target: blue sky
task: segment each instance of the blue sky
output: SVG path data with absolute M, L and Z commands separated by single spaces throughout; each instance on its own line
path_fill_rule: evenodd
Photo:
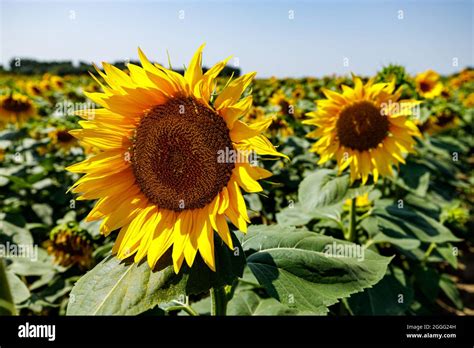
M 203 42 L 207 43 L 204 55 L 204 65 L 209 66 L 230 55 L 238 58 L 231 63 L 238 63 L 244 72 L 257 71 L 260 77 L 276 76 L 281 77 L 321 76 L 333 73 L 344 74 L 351 72 L 369 76 L 388 63 L 404 64 L 411 74 L 431 68 L 443 73 L 450 73 L 473 64 L 473 0 L 401 1 L 360 0 L 356 1 L 171 1 L 64 1 L 0 0 L 0 63 L 5 64 L 13 57 L 28 57 L 47 60 L 56 59 L 95 62 L 136 59 L 139 45 L 152 60 L 166 63 L 168 49 L 174 68 L 187 64 L 195 49 Z M 453 59 L 457 59 L 458 67 L 453 66 Z M 289 18 L 292 12 L 295 18 Z

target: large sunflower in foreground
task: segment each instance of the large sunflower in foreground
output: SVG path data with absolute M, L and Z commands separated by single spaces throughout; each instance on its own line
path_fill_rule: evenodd
M 104 109 L 86 110 L 79 114 L 87 120 L 79 122 L 83 129 L 70 131 L 81 142 L 101 149 L 100 153 L 80 163 L 70 166 L 69 171 L 86 174 L 73 185 L 73 192 L 80 193 L 80 199 L 99 199 L 86 219 L 90 221 L 102 219 L 101 232 L 106 235 L 115 230 L 120 229 L 113 251 L 120 260 L 133 255 L 136 263 L 146 257 L 151 269 L 168 249 L 172 248 L 172 256 L 175 273 L 179 271 L 184 260 L 191 267 L 198 252 L 206 264 L 215 272 L 214 230 L 229 247 L 233 248 L 227 218 L 241 231 L 246 232 L 249 221 L 241 188 L 248 192 L 257 192 L 263 190 L 257 180 L 269 177 L 271 173 L 248 162 L 249 150 L 261 155 L 282 156 L 261 133 L 271 124 L 271 118 L 249 126 L 238 119 L 252 107 L 252 96 L 241 97 L 256 73 L 246 74 L 230 82 L 216 95 L 216 78 L 225 66 L 228 59 L 219 63 L 203 74 L 201 66 L 203 45 L 195 54 L 183 75 L 150 62 L 139 48 L 139 55 L 142 67 L 132 64 L 128 65 L 129 74 L 103 62 L 105 73 L 97 70 L 108 85 L 102 85 L 104 93 L 85 93 L 90 98 Z
M 12 94 L 0 96 L 0 128 L 4 127 L 9 123 L 20 125 L 36 114 L 36 109 L 34 105 L 30 99 L 25 95 L 18 93 L 10 93 Z
M 402 90 L 395 91 L 395 80 L 390 83 L 374 83 L 373 78 L 364 85 L 359 77 L 354 77 L 354 88 L 342 85 L 343 92 L 339 93 L 325 89 L 321 90 L 328 99 L 317 101 L 317 110 L 306 114 L 312 118 L 303 122 L 320 128 L 311 132 L 307 136 L 320 139 L 312 147 L 312 151 L 318 153 L 321 157 L 318 163 L 322 164 L 334 157 L 336 158 L 340 172 L 350 166 L 351 182 L 361 177 L 363 185 L 367 182 L 369 175 L 373 174 L 375 183 L 380 175 L 392 175 L 392 165 L 405 162 L 402 154 L 411 152 L 415 143 L 414 136 L 420 136 L 418 129 L 414 123 L 408 118 L 412 113 L 413 106 L 418 102 L 409 100 L 399 100 Z

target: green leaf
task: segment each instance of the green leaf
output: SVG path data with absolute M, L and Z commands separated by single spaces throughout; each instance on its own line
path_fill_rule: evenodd
M 411 304 L 413 300 L 414 292 L 412 288 L 407 286 L 405 276 L 402 270 L 398 268 L 394 268 L 388 272 L 381 281 L 372 288 L 368 289 L 362 293 L 355 294 L 348 299 L 349 305 L 354 315 L 400 315 L 404 314 Z
M 300 204 L 296 204 L 292 207 L 288 207 L 282 210 L 276 214 L 276 219 L 279 225 L 284 226 L 303 226 L 310 222 L 311 220 L 315 218 L 313 214 L 306 212 Z
M 273 298 L 262 299 L 254 291 L 241 291 L 233 297 L 231 301 L 229 301 L 227 311 L 228 315 L 241 316 L 252 316 L 275 315 L 277 316 L 282 315 L 294 315 L 299 314 L 297 310 L 284 305 Z
M 175 275 L 172 265 L 153 273 L 145 261 L 138 265 L 132 263 L 123 262 L 110 255 L 79 280 L 72 290 L 66 315 L 136 315 L 154 307 L 160 303 L 170 301 L 186 293 L 180 278 Z
M 410 192 L 422 197 L 426 196 L 429 187 L 430 179 L 430 174 L 427 168 L 424 166 L 411 161 L 409 161 L 405 164 L 400 166 L 400 176 L 394 180 L 395 183 L 404 189 Z
M 304 206 L 307 211 L 310 211 L 320 207 L 330 206 L 342 201 L 345 197 L 350 185 L 349 175 L 336 176 L 336 171 L 325 169 L 321 169 L 303 179 L 299 187 L 298 194 L 300 203 Z
M 35 213 L 41 220 L 41 221 L 47 225 L 52 225 L 53 221 L 52 222 L 53 209 L 47 204 L 36 203 L 31 206 L 32 209 Z
M 382 219 L 391 222 L 391 226 L 397 226 L 399 231 L 404 231 L 410 235 L 415 237 L 422 242 L 431 243 L 440 243 L 452 241 L 458 241 L 462 240 L 453 235 L 450 230 L 434 219 L 426 215 L 407 206 L 400 208 L 394 205 L 391 205 L 384 208 L 375 208 L 373 214 Z
M 338 204 L 331 206 L 317 208 L 310 211 L 307 210 L 306 207 L 299 203 L 295 203 L 294 206 L 285 208 L 276 214 L 276 220 L 280 226 L 303 226 L 307 224 L 314 219 L 329 219 L 340 223 L 341 221 L 342 204 Z
M 26 246 L 33 246 L 33 238 L 31 234 L 27 228 L 21 227 L 10 222 L 6 220 L 0 220 L 0 235 L 6 236 L 10 237 L 12 242 L 19 245 Z
M 436 256 L 438 255 L 443 259 L 447 261 L 454 269 L 457 269 L 458 267 L 457 255 L 458 251 L 451 243 L 445 243 L 447 244 L 437 245 L 436 248 L 432 254 L 432 255 Z
M 28 182 L 21 178 L 13 175 L 2 175 L 6 178 L 13 183 L 16 188 L 18 189 L 31 188 L 31 184 L 28 183 Z
M 326 314 L 330 305 L 337 303 L 340 299 L 374 285 L 384 276 L 388 264 L 392 258 L 381 256 L 354 244 L 300 229 L 261 225 L 249 227 L 249 231 L 243 240 L 242 245 L 247 254 L 247 263 L 257 279 L 266 290 L 268 294 L 284 304 L 303 312 L 310 312 L 314 314 Z M 344 258 L 337 255 L 340 249 L 353 255 L 346 254 Z M 330 253 L 332 247 L 333 253 Z
M 390 243 L 403 249 L 410 250 L 418 248 L 421 244 L 419 240 L 408 234 L 396 224 L 391 221 L 375 216 L 370 216 L 362 221 L 361 226 L 371 235 L 373 243 Z
M 33 188 L 37 190 L 41 190 L 48 187 L 53 185 L 54 183 L 54 181 L 50 178 L 45 178 L 45 179 L 38 181 L 33 184 L 32 183 L 32 188 Z
M 60 267 L 54 265 L 52 259 L 49 255 L 47 258 L 43 259 L 39 258 L 38 260 L 26 258 L 27 257 L 17 257 L 8 259 L 13 262 L 8 268 L 14 273 L 21 276 L 42 276 L 50 273 L 54 271 Z M 43 249 L 38 249 L 38 255 L 40 252 L 47 253 Z M 27 252 L 36 253 L 36 249 Z
M 426 297 L 430 302 L 434 302 L 438 296 L 439 291 L 440 275 L 437 270 L 431 267 L 421 265 L 416 268 L 414 273 L 416 282 L 421 291 Z
M 115 256 L 109 256 L 79 280 L 73 288 L 67 311 L 67 315 L 135 315 L 146 311 L 160 304 L 170 302 L 188 295 L 203 293 L 214 287 L 230 284 L 238 277 L 242 276 L 243 269 L 245 265 L 245 257 L 242 249 L 237 239 L 233 236 L 235 249 L 231 250 L 216 236 L 215 241 L 216 273 L 209 269 L 198 254 L 191 269 L 184 264 L 179 274 L 175 274 L 172 265 L 170 251 L 161 259 L 155 270 L 151 270 L 145 261 L 138 264 L 128 261 L 119 261 Z
M 458 289 L 455 282 L 446 274 L 442 274 L 441 276 L 439 285 L 441 289 L 445 294 L 452 302 L 456 307 L 457 309 L 462 310 L 464 306 Z
M 16 276 L 13 272 L 9 271 L 7 271 L 7 277 L 10 288 L 15 304 L 18 304 L 23 302 L 27 300 L 30 296 L 30 292 L 27 287 L 20 278 Z

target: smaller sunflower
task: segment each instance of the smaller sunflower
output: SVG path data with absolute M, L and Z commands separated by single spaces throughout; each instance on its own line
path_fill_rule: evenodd
M 273 137 L 278 136 L 286 137 L 295 134 L 292 128 L 285 119 L 283 115 L 277 115 L 273 120 L 272 124 L 269 126 L 265 132 L 265 135 Z M 267 114 L 265 112 L 264 108 L 258 106 L 254 106 L 248 114 L 244 116 L 243 121 L 246 122 L 258 122 L 263 121 L 268 118 Z
M 356 206 L 359 210 L 364 211 L 369 210 L 372 204 L 372 202 L 369 197 L 369 193 L 367 192 L 366 194 L 360 195 L 356 197 Z M 347 207 L 350 207 L 352 201 L 351 199 L 347 199 L 344 204 L 346 208 Z
M 474 93 L 470 93 L 467 97 L 464 98 L 462 102 L 463 104 L 466 108 L 473 108 L 474 106 Z
M 304 86 L 298 85 L 293 89 L 292 94 L 293 98 L 297 99 L 295 100 L 300 100 L 304 98 L 305 96 L 305 91 L 303 87 Z
M 18 126 L 22 124 L 36 114 L 36 109 L 34 105 L 30 99 L 25 95 L 18 93 L 11 93 L 10 95 L 6 95 L 0 96 L 0 128 L 4 128 L 8 123 L 12 123 Z
M 25 90 L 26 88 L 26 93 L 31 96 L 41 96 L 43 92 L 38 82 L 34 81 L 29 81 L 26 83 Z
M 51 78 L 49 80 L 53 88 L 57 90 L 62 90 L 64 87 L 64 79 L 59 76 L 51 76 Z
M 40 89 L 44 92 L 51 92 L 53 89 L 50 80 L 44 79 L 39 82 Z
M 76 265 L 81 269 L 85 270 L 90 268 L 93 262 L 93 247 L 92 240 L 87 231 L 81 229 L 76 222 L 71 222 L 57 226 L 51 231 L 49 240 L 45 244 L 46 247 L 49 254 L 53 255 L 56 263 L 65 267 Z
M 60 127 L 48 133 L 48 136 L 51 140 L 51 145 L 52 145 L 58 149 L 63 151 L 65 152 L 69 152 L 71 148 L 77 145 L 78 143 L 76 139 L 71 135 L 67 129 L 63 127 Z
M 457 127 L 461 121 L 460 117 L 457 112 L 450 107 L 446 106 L 440 109 L 430 116 L 424 124 L 420 127 L 422 131 L 428 134 L 434 134 L 438 133 Z
M 440 95 L 443 91 L 443 84 L 439 81 L 440 77 L 434 70 L 428 70 L 424 72 L 417 75 L 415 79 L 416 89 L 419 94 L 426 99 L 431 99 L 436 97 Z
M 450 87 L 454 89 L 458 89 L 462 87 L 463 85 L 471 82 L 474 81 L 474 70 L 469 69 L 465 69 L 462 71 L 457 75 L 451 78 L 449 82 Z
M 273 94 L 269 100 L 270 105 L 273 105 L 279 107 L 280 111 L 281 114 L 286 115 L 297 117 L 299 115 L 296 108 L 296 100 L 293 98 L 288 97 L 284 92 L 283 90 L 279 89 Z
M 311 152 L 317 152 L 321 157 L 318 164 L 323 164 L 335 156 L 340 172 L 350 167 L 351 182 L 361 178 L 364 185 L 367 181 L 371 173 L 375 183 L 380 175 L 388 176 L 392 175 L 392 166 L 405 162 L 403 154 L 412 151 L 415 143 L 414 136 L 421 136 L 417 127 L 409 118 L 413 112 L 413 107 L 420 103 L 412 100 L 399 100 L 401 93 L 401 89 L 395 90 L 395 79 L 390 83 L 374 83 L 374 79 L 369 80 L 364 86 L 360 78 L 354 76 L 354 89 L 342 84 L 342 94 L 322 88 L 322 92 L 328 99 L 317 101 L 317 111 L 307 113 L 312 118 L 302 122 L 319 128 L 307 135 L 319 140 L 312 146 Z

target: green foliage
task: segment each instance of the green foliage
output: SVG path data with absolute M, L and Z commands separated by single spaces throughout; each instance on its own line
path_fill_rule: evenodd
M 354 244 L 304 230 L 283 228 L 276 226 L 252 226 L 248 233 L 242 241 L 242 245 L 247 254 L 247 262 L 255 277 L 266 290 L 268 294 L 286 305 L 304 313 L 321 314 L 327 314 L 329 306 L 340 300 L 375 284 L 384 276 L 390 258 L 379 255 Z M 354 255 L 336 255 L 336 249 L 330 254 L 331 247 L 351 251 Z
M 76 144 L 67 150 L 54 143 L 51 131 L 77 128 L 79 118 L 73 115 L 74 107 L 84 107 L 87 102 L 83 92 L 94 88 L 91 78 L 84 76 L 64 76 L 64 86 L 30 97 L 38 110 L 37 117 L 19 126 L 10 124 L 0 132 L 0 245 L 37 247 L 37 258 L 5 257 L 5 275 L 12 293 L 11 305 L 19 314 L 36 315 L 120 314 L 165 315 L 209 315 L 211 311 L 210 287 L 224 291 L 228 315 L 390 315 L 458 313 L 472 309 L 472 303 L 463 303 L 467 291 L 458 285 L 466 280 L 460 269 L 472 267 L 466 255 L 472 253 L 473 207 L 473 109 L 465 101 L 474 90 L 472 82 L 455 85 L 458 75 L 442 78 L 448 93 L 431 100 L 423 100 L 417 121 L 425 136 L 417 142 L 415 149 L 394 172 L 394 176 L 361 185 L 360 181 L 350 182 L 348 170 L 338 174 L 334 160 L 318 166 L 319 156 L 310 151 L 312 142 L 305 137 L 312 128 L 301 123 L 306 113 L 315 109 L 315 100 L 323 98 L 321 87 L 339 91 L 341 84 L 351 85 L 352 81 L 345 77 L 256 80 L 252 87 L 255 109 L 265 117 L 272 115 L 276 120 L 266 134 L 279 151 L 289 156 L 290 161 L 276 160 L 264 164 L 275 176 L 261 181 L 264 192 L 244 195 L 252 224 L 247 235 L 235 230 L 234 243 L 239 249 L 231 251 L 216 237 L 217 273 L 211 272 L 198 256 L 192 270 L 185 265 L 177 276 L 164 258 L 152 272 L 145 261 L 137 265 L 128 260 L 120 262 L 110 254 L 117 233 L 105 237 L 99 234 L 100 221 L 84 222 L 95 202 L 75 200 L 68 190 L 79 177 L 64 168 L 89 156 L 88 149 Z M 91 246 L 90 265 L 81 268 L 77 262 L 63 266 L 51 244 L 53 236 L 67 225 L 87 241 Z M 38 83 L 48 78 L 24 73 L 68 73 L 68 62 L 50 65 L 22 60 L 22 70 L 0 75 L 0 94 L 4 95 L 13 91 L 29 94 L 25 87 L 28 81 Z M 418 98 L 413 79 L 401 66 L 390 65 L 377 74 L 376 81 L 388 82 L 394 80 L 405 98 Z M 348 246 L 346 250 L 364 250 L 363 259 L 342 253 L 339 258 L 330 256 L 325 248 L 334 245 Z M 457 123 L 450 128 L 427 131 L 440 117 L 456 117 Z M 366 195 L 370 202 L 351 211 L 350 200 Z M 292 111 L 270 101 L 277 94 L 282 95 Z M 344 241 L 353 226 L 353 242 Z M 225 73 L 237 75 L 239 71 L 228 68 Z M 225 84 L 229 78 L 222 78 L 218 86 Z M 83 63 L 78 70 L 91 69 Z M 73 104 L 73 109 L 57 107 Z

